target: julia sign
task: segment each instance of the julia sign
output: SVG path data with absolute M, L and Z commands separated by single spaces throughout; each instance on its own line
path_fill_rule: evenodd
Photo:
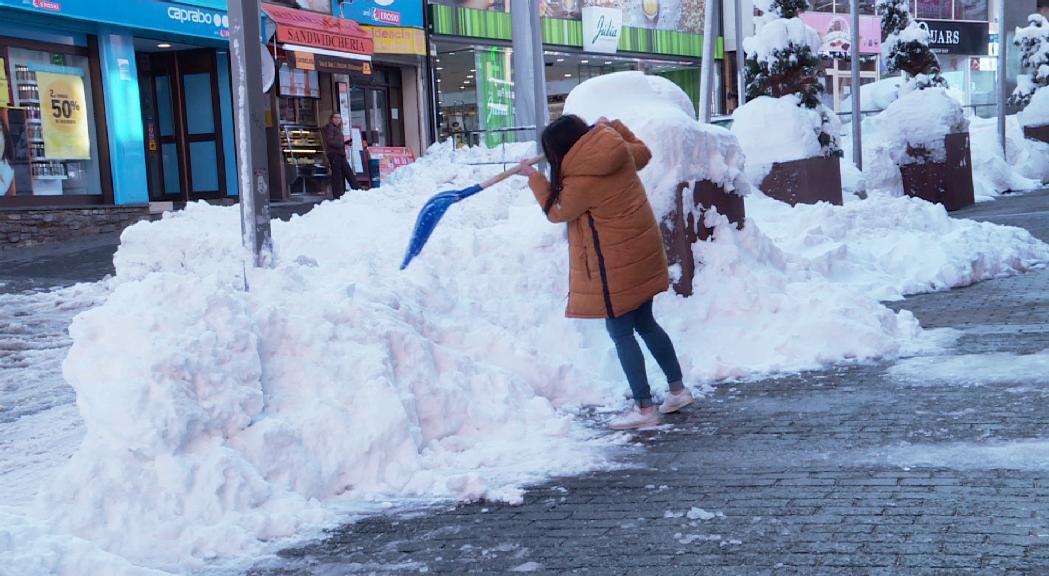
M 583 51 L 612 54 L 616 53 L 619 45 L 623 19 L 623 9 L 593 6 L 585 6 L 582 10 L 583 36 Z

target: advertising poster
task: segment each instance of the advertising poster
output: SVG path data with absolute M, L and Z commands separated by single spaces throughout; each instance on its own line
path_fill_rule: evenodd
M 371 159 L 379 161 L 380 173 L 381 179 L 384 179 L 400 167 L 410 164 L 415 161 L 415 156 L 410 148 L 402 147 L 374 147 L 369 147 L 369 152 Z
M 826 55 L 846 53 L 851 50 L 852 35 L 850 15 L 819 12 L 805 12 L 799 15 L 803 21 L 816 30 L 820 37 L 821 42 L 819 52 Z M 868 16 L 860 15 L 860 44 L 859 49 L 861 54 L 879 54 L 881 43 L 880 19 L 876 16 Z
M 51 159 L 90 159 L 90 141 L 87 106 L 83 80 L 80 76 L 45 72 L 36 72 L 41 104 L 41 118 L 46 158 Z
M 634 28 L 669 30 L 699 34 L 703 33 L 704 0 L 540 0 L 540 8 L 542 17 L 575 20 L 584 20 L 583 11 L 586 7 L 613 8 L 622 9 L 622 25 Z
M 28 145 L 28 135 L 26 130 L 25 113 L 20 109 L 0 109 L 0 196 L 11 196 L 18 195 L 27 196 L 33 193 L 32 186 Z
M 11 97 L 10 88 L 7 71 L 6 60 L 0 56 L 0 108 L 8 108 L 11 104 Z
M 477 82 L 479 110 L 482 129 L 489 130 L 512 127 L 513 84 L 511 80 L 510 52 L 497 47 L 476 50 L 477 68 L 479 77 Z M 485 141 L 490 147 L 506 142 L 507 133 L 496 132 L 485 134 Z

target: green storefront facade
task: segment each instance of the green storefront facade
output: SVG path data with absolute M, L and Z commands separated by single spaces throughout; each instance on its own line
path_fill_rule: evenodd
M 451 138 L 462 144 L 495 144 L 516 138 L 530 139 L 531 135 L 503 131 L 515 127 L 513 115 L 513 78 L 510 49 L 512 22 L 507 0 L 441 0 L 429 5 L 431 48 L 433 57 L 437 135 L 440 140 Z M 551 119 L 560 116 L 565 98 L 572 87 L 591 77 L 620 71 L 635 70 L 666 77 L 678 85 L 698 104 L 700 65 L 703 54 L 703 35 L 696 23 L 701 20 L 703 0 L 625 0 L 618 5 L 625 13 L 616 54 L 586 53 L 583 48 L 583 23 L 580 17 L 581 7 L 577 0 L 542 0 L 540 4 L 549 113 Z M 723 60 L 723 40 L 718 37 L 715 58 Z

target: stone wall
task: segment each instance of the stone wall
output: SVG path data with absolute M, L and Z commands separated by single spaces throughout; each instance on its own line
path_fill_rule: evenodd
M 80 208 L 58 208 L 0 209 L 0 251 L 12 248 L 31 246 L 105 233 L 119 232 L 131 224 L 149 218 L 148 206 L 103 206 Z

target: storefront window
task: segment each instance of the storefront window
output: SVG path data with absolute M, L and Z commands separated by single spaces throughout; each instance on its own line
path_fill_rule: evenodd
M 916 0 L 916 4 L 914 13 L 917 18 L 924 19 L 940 19 L 949 20 L 953 18 L 953 0 Z
M 86 56 L 26 49 L 10 46 L 5 49 L 0 39 L 0 80 L 9 86 L 9 94 L 0 95 L 0 129 L 3 133 L 3 149 L 0 155 L 0 196 L 19 196 L 102 195 L 90 67 Z
M 330 0 L 265 0 L 269 3 L 286 6 L 293 8 L 301 9 L 329 14 L 331 13 L 332 4 Z
M 960 20 L 965 20 L 984 21 L 988 20 L 988 5 L 987 0 L 955 0 L 955 19 Z

